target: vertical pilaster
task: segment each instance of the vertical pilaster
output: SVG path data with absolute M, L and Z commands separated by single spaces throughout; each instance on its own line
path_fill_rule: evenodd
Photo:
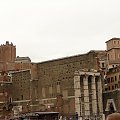
M 84 90 L 84 104 L 85 116 L 89 116 L 90 114 L 90 109 L 89 100 L 89 96 L 88 83 L 88 77 L 89 76 L 85 75 L 83 80 Z
M 97 114 L 97 102 L 96 89 L 95 76 L 96 75 L 92 76 L 91 86 L 92 94 L 92 112 L 94 115 Z

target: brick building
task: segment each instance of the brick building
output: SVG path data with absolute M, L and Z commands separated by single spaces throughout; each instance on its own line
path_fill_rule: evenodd
M 105 82 L 104 91 L 107 91 L 114 90 L 120 87 L 120 66 L 115 67 L 110 69 L 109 70 L 106 75 Z
M 113 38 L 107 41 L 106 42 L 107 50 L 107 54 L 108 68 L 111 68 L 119 65 L 120 63 L 120 38 Z
M 107 69 L 106 74 L 104 78 L 103 95 L 103 108 L 105 115 L 107 115 L 113 112 L 120 112 L 120 100 L 119 102 L 120 96 L 120 38 L 113 38 L 111 39 L 106 42 L 107 49 L 106 53 L 107 51 Z
M 4 108 L 2 107 L 7 107 L 8 103 L 11 101 L 12 91 L 12 78 L 9 74 L 8 76 L 8 73 L 4 72 L 0 72 L 0 109 Z
M 120 38 L 113 38 L 111 39 L 107 41 L 106 40 L 107 52 L 106 50 L 107 54 L 107 60 L 106 64 L 107 63 L 106 69 L 105 73 L 106 72 L 104 79 L 104 85 L 103 87 L 104 91 L 108 91 L 116 89 L 120 87 L 119 83 L 120 75 Z
M 27 104 L 28 106 L 30 102 L 31 93 L 30 95 L 30 85 L 31 87 L 30 82 L 31 78 L 31 74 L 30 70 L 21 70 L 19 71 L 14 71 L 10 72 L 10 73 L 12 77 L 12 103 L 16 105 L 14 106 L 22 106 L 22 110 L 25 111 L 26 111 Z
M 8 106 L 12 104 L 12 105 L 16 106 L 17 105 L 22 106 L 24 112 L 26 108 L 27 110 L 26 105 L 30 108 L 30 100 L 32 95 L 30 93 L 32 88 L 30 88 L 31 86 L 31 78 L 33 80 L 37 78 L 37 72 L 36 65 L 35 63 L 31 63 L 31 61 L 29 57 L 16 57 L 16 46 L 11 43 L 10 44 L 7 40 L 6 43 L 6 44 L 1 45 L 0 48 L 0 110 L 3 110 L 5 114 L 8 112 Z M 33 85 L 32 85 L 33 88 L 35 86 Z M 5 110 L 2 109 L 5 108 Z M 31 105 L 33 104 L 32 102 Z M 32 84 L 34 84 L 33 82 Z M 9 75 L 11 76 L 8 76 Z M 9 79 L 10 78 L 12 79 Z
M 9 107 L 12 106 L 13 108 L 17 106 L 21 106 L 23 112 L 28 111 L 28 108 L 27 108 L 30 103 L 31 100 L 30 99 L 31 94 L 30 93 L 30 85 L 31 87 L 30 83 L 31 77 L 30 70 L 22 70 L 18 71 L 15 71 L 1 72 L 0 79 L 0 106 L 1 112 L 3 111 L 4 113 L 3 109 L 4 108 L 6 112 L 8 112 L 9 114 L 10 110 L 9 112 Z M 0 115 L 3 114 L 3 113 L 0 113 Z
M 36 63 L 32 63 L 30 58 L 28 57 L 21 57 L 17 56 L 16 58 L 16 46 L 12 44 L 14 43 L 9 43 L 9 41 L 6 41 L 6 44 L 2 44 L 0 47 L 0 71 L 5 71 L 3 72 L 11 71 L 15 71 L 27 69 L 31 69 L 31 75 L 32 79 L 36 79 L 37 77 L 37 70 Z
M 104 114 L 107 115 L 113 112 L 120 112 L 120 106 L 119 108 L 120 104 L 120 100 L 119 102 L 120 96 L 120 66 L 115 66 L 117 67 L 110 68 L 107 72 L 105 79 L 105 83 L 103 89 L 104 90 L 103 93 L 103 106 Z
M 18 71 L 13 71 L 8 73 L 11 75 L 12 79 L 12 89 L 13 87 L 12 96 L 12 101 L 19 101 L 26 100 L 30 100 L 30 83 L 31 77 L 30 70 L 22 70 Z M 15 90 L 17 91 L 14 91 Z

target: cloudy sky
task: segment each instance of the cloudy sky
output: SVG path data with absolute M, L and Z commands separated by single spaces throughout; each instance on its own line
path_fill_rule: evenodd
M 106 46 L 105 41 L 106 41 L 114 37 L 120 37 L 120 0 L 0 0 L 0 44 L 4 44 L 6 41 L 13 42 L 17 49 L 17 56 L 29 56 L 33 62 L 37 62 L 54 59 L 73 55 L 86 53 L 90 50 L 105 50 Z

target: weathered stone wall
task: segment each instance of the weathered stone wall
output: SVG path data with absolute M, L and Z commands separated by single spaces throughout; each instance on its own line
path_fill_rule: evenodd
M 89 53 L 75 56 L 58 59 L 49 61 L 43 62 L 37 64 L 38 74 L 38 87 L 39 99 L 43 99 L 43 101 L 46 99 L 47 102 L 42 102 L 44 103 L 42 104 L 54 103 L 54 106 L 56 102 L 50 99 L 52 98 L 56 98 L 58 94 L 63 96 L 64 103 L 62 112 L 64 112 L 64 114 L 73 114 L 75 111 L 75 103 L 73 102 L 74 96 L 74 72 L 77 70 L 88 70 L 86 71 L 93 70 L 98 70 L 99 68 L 99 59 L 102 55 L 102 57 L 107 54 L 106 53 L 105 51 L 100 52 L 90 51 Z M 72 107 L 68 104 L 71 102 L 72 103 Z M 70 109 L 69 109 L 70 107 L 72 108 Z
M 40 87 L 40 93 L 39 97 L 41 98 L 45 98 L 56 97 L 57 93 L 57 92 L 62 94 L 64 95 L 66 93 L 67 96 L 73 96 L 74 94 L 73 85 L 74 73 L 76 70 L 83 69 L 97 69 L 96 55 L 94 52 L 90 52 L 90 53 L 82 55 L 75 56 L 66 58 L 60 59 L 38 63 L 38 68 L 39 86 L 43 86 L 42 87 L 42 88 Z M 60 92 L 59 90 L 57 91 L 57 87 L 60 83 Z M 51 90 L 50 90 L 51 88 L 49 87 L 52 87 L 52 92 L 50 95 Z M 42 90 L 43 87 L 45 90 L 46 91 Z M 42 95 L 41 92 L 41 91 L 43 91 Z
M 23 70 L 16 72 L 12 73 L 12 83 L 13 81 L 12 86 L 12 97 L 13 101 L 28 100 L 30 100 L 30 81 L 31 77 L 30 70 L 24 70 L 22 71 Z

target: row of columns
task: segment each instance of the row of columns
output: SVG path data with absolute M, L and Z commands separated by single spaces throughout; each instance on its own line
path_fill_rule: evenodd
M 91 112 L 93 116 L 94 115 L 97 115 L 99 110 L 100 113 L 104 112 L 102 110 L 102 89 L 100 73 L 88 72 L 80 72 L 80 71 L 76 73 L 74 77 L 74 81 L 75 97 L 75 105 L 76 113 L 77 111 L 79 118 L 81 115 L 81 120 L 82 120 L 83 115 L 84 117 L 87 116 L 91 116 Z M 91 85 L 88 85 L 88 82 L 90 76 L 91 80 L 91 83 L 89 83 Z M 92 107 L 92 111 L 90 111 L 91 109 L 89 108 Z M 91 94 L 91 99 L 90 100 L 90 96 Z M 96 79 L 97 76 L 97 81 Z M 91 93 L 90 92 L 91 90 Z M 96 92 L 97 91 L 99 92 Z M 91 106 L 90 105 L 91 103 Z

